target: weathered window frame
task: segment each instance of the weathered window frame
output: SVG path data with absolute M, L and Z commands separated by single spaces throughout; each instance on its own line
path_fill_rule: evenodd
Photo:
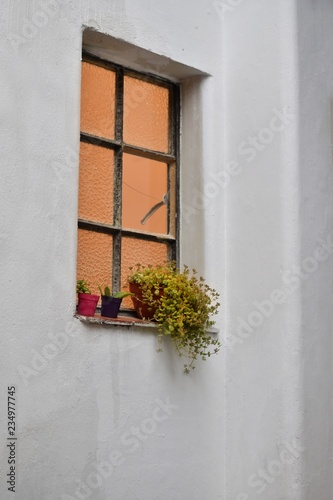
M 114 170 L 114 198 L 113 225 L 78 218 L 78 228 L 94 232 L 109 234 L 113 236 L 112 283 L 113 292 L 121 289 L 121 241 L 123 236 L 143 240 L 168 244 L 168 258 L 179 263 L 179 237 L 180 233 L 179 226 L 179 181 L 180 177 L 179 166 L 180 130 L 180 86 L 170 81 L 148 73 L 136 71 L 102 59 L 83 50 L 82 61 L 97 65 L 116 72 L 115 139 L 107 139 L 80 131 L 80 141 L 94 145 L 98 145 L 113 150 L 115 155 Z M 121 219 L 122 203 L 121 199 L 122 187 L 122 165 L 124 153 L 130 153 L 150 159 L 167 162 L 168 166 L 168 189 L 175 188 L 175 213 L 173 218 L 175 226 L 173 230 L 175 236 L 168 235 L 161 235 L 122 228 Z M 124 105 L 123 92 L 125 74 L 169 89 L 169 153 L 167 154 L 126 144 L 123 140 L 123 121 Z M 175 169 L 175 186 L 170 186 L 171 169 Z M 170 205 L 168 201 L 168 234 L 170 231 Z

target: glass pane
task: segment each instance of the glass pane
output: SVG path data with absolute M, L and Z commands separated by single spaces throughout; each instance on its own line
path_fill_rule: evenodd
M 98 284 L 104 285 L 111 285 L 112 269 L 112 252 L 113 240 L 112 236 L 101 233 L 79 229 L 78 234 L 77 274 L 77 279 L 84 279 L 90 283 L 91 292 L 99 295 Z
M 168 127 L 169 123 L 169 89 L 152 84 L 129 76 L 125 76 L 124 81 L 124 139 L 125 143 L 153 150 L 164 152 L 169 152 L 169 147 Z
M 114 138 L 115 102 L 115 72 L 83 61 L 82 66 L 81 89 L 81 131 L 106 138 L 110 139 Z
M 167 180 L 168 164 L 129 154 L 124 154 L 123 159 L 122 202 L 122 227 L 129 229 L 134 229 L 147 232 L 167 234 L 168 191 L 168 178 Z
M 162 264 L 168 260 L 168 245 L 161 243 L 147 241 L 134 238 L 122 238 L 122 253 L 121 276 L 121 290 L 128 290 L 127 278 L 130 273 L 129 267 L 135 268 L 136 264 L 140 263 L 143 265 L 153 265 Z M 130 297 L 123 300 L 122 307 L 133 308 L 132 299 Z
M 108 149 L 81 142 L 80 155 L 79 192 L 79 218 L 111 224 L 113 223 L 113 174 L 114 152 Z

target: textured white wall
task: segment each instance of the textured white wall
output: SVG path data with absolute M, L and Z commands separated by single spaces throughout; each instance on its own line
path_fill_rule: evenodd
M 73 317 L 75 298 L 76 237 L 81 39 L 83 26 L 88 26 L 216 77 L 186 82 L 184 122 L 189 131 L 183 136 L 184 194 L 190 206 L 194 187 L 200 188 L 204 167 L 213 171 L 222 166 L 221 113 L 213 113 L 217 106 L 221 106 L 220 21 L 211 3 L 148 1 L 35 1 L 23 0 L 17 4 L 5 0 L 1 6 L 1 80 L 0 111 L 2 146 L 1 219 L 1 258 L 2 334 L 0 340 L 2 389 L 4 398 L 7 385 L 17 384 L 18 424 L 18 478 L 16 499 L 25 500 L 85 499 L 152 500 L 223 498 L 223 379 L 224 368 L 223 355 L 197 367 L 191 376 L 182 375 L 182 362 L 166 341 L 164 353 L 156 354 L 157 341 L 151 331 L 119 329 L 84 325 Z M 223 291 L 223 217 L 217 196 L 205 212 L 198 205 L 183 222 L 184 245 L 182 249 L 183 260 L 203 272 L 214 286 Z M 7 450 L 2 446 L 0 498 L 11 498 L 5 483 Z M 1 413 L 1 444 L 5 443 L 6 420 L 4 409 Z M 205 225 L 205 219 L 215 215 L 221 218 L 218 227 Z M 205 252 L 214 240 L 216 251 Z
M 228 300 L 227 381 L 226 475 L 228 498 L 243 500 L 262 497 L 268 500 L 280 498 L 302 498 L 297 486 L 301 460 L 283 452 L 288 444 L 301 446 L 300 432 L 303 410 L 300 377 L 299 289 L 280 302 L 285 298 L 274 289 L 284 291 L 286 287 L 282 280 L 282 272 L 298 261 L 298 135 L 296 30 L 297 24 L 294 2 L 283 1 L 272 3 L 257 1 L 242 3 L 225 17 L 224 43 L 225 71 L 226 123 L 233 125 L 226 129 L 226 158 L 239 162 L 241 173 L 230 183 L 227 195 L 227 293 Z
M 299 146 L 300 184 L 301 260 L 311 255 L 319 237 L 327 241 L 332 253 L 333 231 L 332 167 L 333 139 L 333 59 L 332 55 L 333 37 L 332 27 L 333 19 L 333 7 L 332 2 L 325 0 L 319 4 L 311 1 L 299 2 L 299 33 L 300 125 Z M 304 455 L 304 481 L 306 485 L 303 497 L 310 500 L 315 497 L 330 500 L 333 494 L 333 414 L 333 365 L 332 336 L 333 314 L 332 306 L 333 296 L 333 255 L 326 261 L 319 264 L 318 269 L 307 279 L 302 281 L 302 325 L 304 405 L 304 440 L 306 448 Z
M 332 254 L 331 147 L 332 127 L 332 2 L 293 1 L 235 0 L 192 2 L 153 0 L 56 0 L 11 2 L 3 0 L 0 10 L 0 122 L 2 142 L 0 225 L 2 324 L 0 339 L 2 398 L 8 385 L 17 385 L 18 415 L 18 478 L 16 498 L 21 500 L 90 499 L 198 500 L 307 499 L 332 499 Z M 188 75 L 204 73 L 212 76 L 188 78 L 184 83 L 182 155 L 182 261 L 198 267 L 222 294 L 223 309 L 218 319 L 222 334 L 227 319 L 227 334 L 224 351 L 186 377 L 182 373 L 182 363 L 167 342 L 163 353 L 155 353 L 156 340 L 150 331 L 88 326 L 73 318 L 75 278 L 81 36 L 84 25 L 162 56 L 156 60 L 157 71 Z M 5 411 L 0 412 L 1 454 L 0 499 L 13 498 L 6 488 L 7 461 Z M 163 65 L 168 59 L 187 66 Z
M 332 247 L 332 174 L 330 102 L 332 98 L 332 23 L 333 7 L 331 2 L 278 2 L 253 1 L 243 2 L 225 14 L 224 54 L 226 125 L 225 158 L 238 160 L 243 172 L 230 184 L 227 194 L 227 288 L 228 310 L 227 387 L 226 468 L 227 498 L 242 500 L 258 498 L 332 499 L 332 493 Z M 275 120 L 282 112 L 283 120 Z

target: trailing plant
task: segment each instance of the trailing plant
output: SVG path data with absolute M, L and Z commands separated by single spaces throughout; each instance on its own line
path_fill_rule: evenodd
M 78 293 L 91 294 L 90 285 L 86 280 L 77 280 L 76 293 Z
M 137 264 L 136 269 L 130 268 L 131 273 L 128 277 L 128 283 L 137 283 L 142 288 L 142 302 L 147 305 L 149 310 L 154 311 L 153 319 L 158 323 L 160 340 L 163 335 L 171 336 L 179 356 L 186 356 L 190 361 L 184 365 L 184 373 L 189 373 L 190 369 L 194 369 L 194 362 L 199 358 L 205 360 L 220 350 L 221 345 L 218 339 L 211 337 L 207 331 L 215 322 L 210 317 L 216 314 L 220 305 L 218 301 L 219 295 L 217 291 L 206 284 L 202 276 L 198 277 L 196 269 L 191 271 L 186 265 L 182 272 L 177 268 L 175 263 L 171 262 L 164 265 L 152 266 L 145 266 Z M 160 345 L 158 351 L 162 350 Z

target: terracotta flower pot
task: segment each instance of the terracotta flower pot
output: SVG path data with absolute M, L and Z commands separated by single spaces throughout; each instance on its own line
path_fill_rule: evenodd
M 78 296 L 78 314 L 85 316 L 94 316 L 99 298 L 99 296 L 98 295 L 79 293 Z
M 108 296 L 102 295 L 101 316 L 112 318 L 117 318 L 122 300 L 123 299 Z
M 142 290 L 141 286 L 136 283 L 129 283 L 129 288 L 130 292 L 134 294 L 131 298 L 136 312 L 141 319 L 153 319 L 155 313 L 157 308 L 157 306 L 154 308 L 148 308 L 147 304 L 143 303 Z M 156 297 L 156 302 L 158 302 L 160 297 L 163 295 L 163 288 L 160 288 L 160 293 L 159 297 Z

